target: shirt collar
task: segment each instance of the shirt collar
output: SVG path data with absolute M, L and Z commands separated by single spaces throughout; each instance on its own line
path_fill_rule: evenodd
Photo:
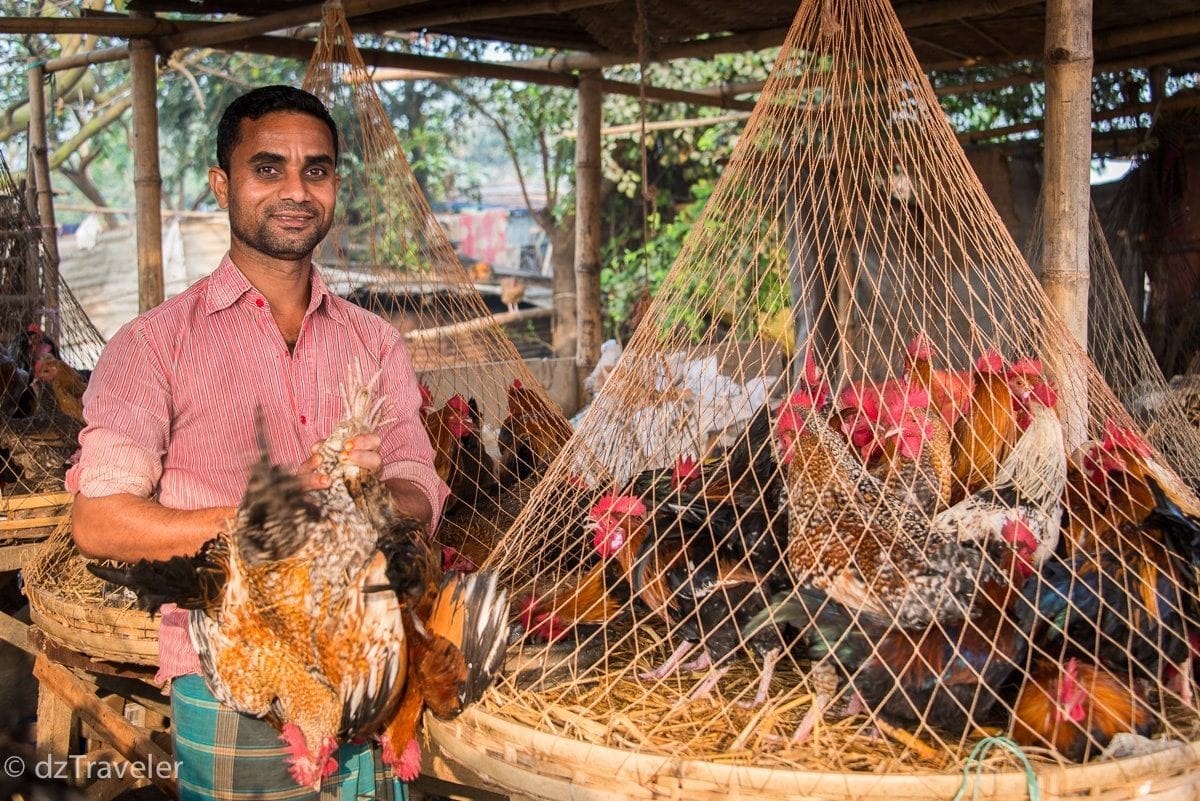
M 226 252 L 217 268 L 210 276 L 210 281 L 206 294 L 206 313 L 211 314 L 228 308 L 248 292 L 257 292 L 249 281 Z M 333 302 L 332 295 L 320 274 L 318 267 L 315 263 L 310 273 L 311 281 L 310 301 L 305 316 L 309 316 L 323 306 L 326 314 L 332 319 L 340 324 L 346 323 L 343 311 Z

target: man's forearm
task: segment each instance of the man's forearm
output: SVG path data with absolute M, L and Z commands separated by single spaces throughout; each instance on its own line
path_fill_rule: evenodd
M 220 507 L 189 511 L 169 509 L 151 500 L 130 494 L 120 494 L 91 499 L 78 493 L 74 501 L 72 522 L 75 541 L 81 552 L 90 557 L 132 561 L 140 559 L 161 560 L 175 556 L 195 553 L 203 543 L 216 536 L 236 513 L 234 507 Z
M 393 478 L 384 482 L 391 493 L 399 511 L 423 522 L 428 525 L 432 519 L 433 511 L 426 493 L 415 483 L 407 479 L 399 478 Z

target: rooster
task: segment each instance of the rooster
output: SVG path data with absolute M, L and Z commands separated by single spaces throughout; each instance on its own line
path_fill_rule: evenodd
M 1026 401 L 1030 423 L 995 472 L 995 481 L 935 516 L 930 525 L 933 532 L 944 538 L 979 541 L 998 537 L 1003 526 L 1010 521 L 1018 520 L 1033 533 L 1038 542 L 1034 563 L 1040 564 L 1057 549 L 1062 515 L 1062 498 L 1066 481 L 1067 463 L 1062 425 L 1056 413 L 1057 397 L 1048 383 L 1041 383 L 1031 391 Z
M 386 760 L 398 777 L 412 776 L 411 746 L 392 741 L 398 731 L 389 727 L 408 690 L 416 689 L 428 701 L 436 675 L 453 686 L 455 701 L 433 711 L 453 712 L 489 681 L 502 654 L 504 597 L 490 580 L 475 574 L 455 600 L 453 587 L 439 593 L 439 561 L 423 524 L 398 514 L 382 482 L 342 459 L 350 438 L 376 429 L 383 415 L 384 402 L 373 397 L 372 382 L 347 388 L 345 418 L 317 448 L 318 471 L 330 478 L 329 488 L 306 492 L 296 474 L 268 462 L 259 422 L 261 459 L 252 469 L 245 496 L 229 529 L 193 555 L 160 562 L 141 561 L 128 570 L 91 567 L 103 579 L 135 589 L 142 607 L 152 612 L 168 601 L 190 610 L 190 629 L 209 685 L 217 699 L 245 714 L 267 718 L 280 727 L 293 777 L 301 785 L 316 788 L 337 768 L 332 755 L 341 739 L 379 736 Z M 435 614 L 445 593 L 452 608 L 470 610 L 456 614 Z
M 964 415 L 970 406 L 973 387 L 972 374 L 935 369 L 932 364 L 932 345 L 925 333 L 920 333 L 909 342 L 906 349 L 906 368 L 905 379 L 923 388 L 929 393 L 931 404 L 940 414 L 947 428 L 952 429 L 958 419 Z
M 1013 738 L 1019 745 L 1051 748 L 1069 760 L 1082 761 L 1108 745 L 1118 732 L 1131 732 L 1144 736 L 1149 735 L 1153 723 L 1150 711 L 1137 689 L 1102 668 L 1071 657 L 1064 664 L 1043 658 L 1035 664 L 1019 693 L 1013 713 Z
M 536 480 L 562 450 L 572 434 L 571 426 L 563 415 L 547 401 L 539 390 L 524 386 L 519 379 L 514 379 L 507 392 L 508 414 L 501 425 L 498 444 L 501 456 L 501 472 L 513 481 Z
M 846 431 L 851 443 L 859 449 L 872 474 L 883 482 L 886 490 L 929 514 L 947 505 L 953 485 L 949 434 L 939 413 L 928 409 L 929 399 L 927 391 L 914 384 L 890 381 L 880 387 L 853 387 L 842 393 L 843 410 L 855 410 Z
M 642 676 L 657 680 L 679 669 L 691 671 L 715 668 L 690 694 L 689 701 L 707 696 L 729 669 L 725 658 L 733 652 L 748 651 L 758 654 L 764 662 L 753 706 L 766 700 L 770 681 L 784 646 L 778 627 L 763 626 L 751 635 L 747 627 L 769 603 L 767 586 L 745 563 L 722 556 L 720 543 L 731 536 L 711 526 L 696 528 L 668 515 L 649 516 L 644 505 L 636 497 L 609 495 L 600 499 L 593 511 L 595 523 L 594 546 L 603 559 L 615 558 L 634 598 L 671 627 L 671 634 L 681 641 L 666 663 Z M 766 529 L 766 519 L 743 519 L 741 526 Z M 698 646 L 701 650 L 698 660 L 681 665 L 682 660 Z
M 780 504 L 790 506 L 788 547 L 784 560 L 795 586 L 819 590 L 848 609 L 885 625 L 895 620 L 903 627 L 923 627 L 932 621 L 962 618 L 962 598 L 971 595 L 980 568 L 981 550 L 962 546 L 953 538 L 934 536 L 923 513 L 885 491 L 817 411 L 803 404 L 790 403 L 781 410 L 777 424 L 786 479 Z
M 1057 656 L 1064 652 L 1088 654 L 1110 671 L 1158 686 L 1169 674 L 1180 677 L 1174 692 L 1190 699 L 1190 635 L 1197 631 L 1195 566 L 1200 562 L 1200 522 L 1184 514 L 1150 478 L 1150 487 L 1157 504 L 1140 524 L 1126 522 L 1076 551 L 1069 561 L 1052 560 L 1043 567 L 1037 584 L 1026 587 L 1027 614 L 1036 614 L 1045 630 L 1038 639 L 1047 654 Z
M 1023 666 L 1029 643 L 1029 623 L 1019 624 L 1012 613 L 1020 602 L 1019 587 L 1033 572 L 1031 561 L 1035 541 L 1016 525 L 1006 526 L 1000 540 L 988 543 L 976 588 L 964 599 L 962 617 L 917 629 L 903 628 L 858 616 L 815 590 L 801 591 L 775 611 L 776 618 L 800 624 L 807 620 L 805 655 L 815 663 L 831 660 L 856 692 L 856 700 L 893 725 L 907 726 L 920 724 L 950 732 L 964 731 L 970 722 L 978 723 L 997 718 L 1003 707 L 1005 685 Z M 824 696 L 813 704 L 818 715 L 831 699 Z M 807 717 L 800 730 L 809 729 Z
M 1016 438 L 1017 428 L 1015 403 L 1004 361 L 996 350 L 988 350 L 976 361 L 973 377 L 973 389 L 968 411 L 954 424 L 952 446 L 954 458 L 954 474 L 959 492 L 955 494 L 956 500 L 989 484 L 994 480 L 997 468 L 1005 459 Z
M 473 432 L 475 426 L 470 405 L 462 395 L 456 394 L 448 399 L 446 403 L 439 409 L 423 416 L 423 423 L 434 451 L 434 465 L 440 479 L 449 486 L 458 481 L 459 474 L 464 472 L 461 462 L 463 446 L 462 440 Z

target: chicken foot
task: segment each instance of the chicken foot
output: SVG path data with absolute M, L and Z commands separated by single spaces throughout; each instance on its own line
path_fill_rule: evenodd
M 775 648 L 763 655 L 763 665 L 760 675 L 757 692 L 753 700 L 748 702 L 738 701 L 738 706 L 745 709 L 754 709 L 762 705 L 766 700 L 769 694 L 770 684 L 777 664 L 782 657 L 782 648 Z
M 646 680 L 659 680 L 675 672 L 684 658 L 698 643 L 685 640 L 678 646 L 665 663 L 653 670 L 639 674 L 639 678 Z

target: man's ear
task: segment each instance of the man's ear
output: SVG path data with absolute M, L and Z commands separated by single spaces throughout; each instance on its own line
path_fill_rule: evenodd
M 219 207 L 223 209 L 228 208 L 228 202 L 229 180 L 227 174 L 220 167 L 214 166 L 208 170 L 208 177 L 210 188 L 217 200 Z

